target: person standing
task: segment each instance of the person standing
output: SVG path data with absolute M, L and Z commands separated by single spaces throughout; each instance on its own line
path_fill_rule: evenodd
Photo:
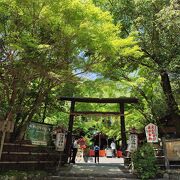
M 114 141 L 112 141 L 110 146 L 112 150 L 112 156 L 115 157 L 116 157 L 116 143 L 115 145 Z
M 99 151 L 100 149 L 98 145 L 96 145 L 94 146 L 95 158 L 95 163 L 98 162 L 99 164 Z
M 72 145 L 72 158 L 71 163 L 74 163 L 75 165 L 76 154 L 77 156 L 78 146 L 79 146 L 78 143 L 78 138 L 75 138 L 75 139 Z

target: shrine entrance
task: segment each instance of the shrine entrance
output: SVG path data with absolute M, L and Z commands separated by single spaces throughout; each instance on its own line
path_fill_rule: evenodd
M 61 97 L 60 100 L 65 101 L 70 101 L 71 103 L 70 109 L 69 122 L 67 136 L 65 148 L 64 152 L 65 156 L 64 162 L 65 161 L 67 164 L 72 141 L 72 135 L 74 119 L 75 116 L 86 115 L 91 115 L 110 116 L 115 115 L 120 117 L 120 123 L 121 127 L 120 131 L 122 140 L 122 149 L 126 149 L 127 145 L 126 133 L 125 124 L 125 113 L 124 115 L 125 108 L 125 104 L 138 103 L 138 99 L 136 98 L 125 97 L 119 98 L 85 98 L 67 97 Z M 117 112 L 108 112 L 90 111 L 75 111 L 75 108 L 76 102 L 89 103 L 110 103 L 114 103 L 119 104 L 119 111 Z

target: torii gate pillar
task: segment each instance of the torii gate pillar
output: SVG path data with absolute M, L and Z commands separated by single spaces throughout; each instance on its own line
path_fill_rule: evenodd
M 66 154 L 65 158 L 65 162 L 68 162 L 68 157 L 70 157 L 72 140 L 72 135 L 73 125 L 74 119 L 74 115 L 72 115 L 74 111 L 75 107 L 75 101 L 71 101 L 70 113 L 69 120 L 68 131 L 66 141 L 66 145 L 64 151 L 65 156 Z
M 122 148 L 124 151 L 127 147 L 126 133 L 125 128 L 125 123 L 124 108 L 124 103 L 120 103 L 120 120 L 121 130 L 122 144 Z

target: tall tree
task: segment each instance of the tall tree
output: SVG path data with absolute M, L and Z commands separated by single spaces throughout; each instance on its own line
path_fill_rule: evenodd
M 178 136 L 180 136 L 180 118 L 178 105 L 174 95 L 171 83 L 173 76 L 179 76 L 177 70 L 180 65 L 179 63 L 180 41 L 179 33 L 180 29 L 180 25 L 179 16 L 180 18 L 179 4 L 178 0 L 161 0 L 163 1 L 155 0 L 144 0 L 146 1 L 139 0 L 135 0 L 131 1 L 127 0 L 104 0 L 103 5 L 99 4 L 102 8 L 110 10 L 113 16 L 116 23 L 122 23 L 121 31 L 121 36 L 126 37 L 133 31 L 137 31 L 137 38 L 142 51 L 144 52 L 144 56 L 140 58 L 136 59 L 131 57 L 127 58 L 119 58 L 119 61 L 113 62 L 112 65 L 109 62 L 108 66 L 112 67 L 115 66 L 119 68 L 126 66 L 126 73 L 128 70 L 132 71 L 143 66 L 149 69 L 152 75 L 158 75 L 160 78 L 160 82 L 163 92 L 166 105 L 164 105 L 164 109 L 166 109 L 166 115 L 168 115 L 171 122 L 177 129 Z
M 95 58 L 88 62 L 83 58 L 79 58 L 80 52 L 88 52 L 96 56 L 96 54 L 106 57 L 114 56 L 125 47 L 129 46 L 133 47 L 134 43 L 132 39 L 128 39 L 128 45 L 126 40 L 118 37 L 118 26 L 113 24 L 111 15 L 97 7 L 91 1 L 71 0 L 34 0 L 30 1 L 8 0 L 0 0 L 0 76 L 0 93 L 2 96 L 0 114 L 2 119 L 15 120 L 15 131 L 13 135 L 13 140 L 22 139 L 28 123 L 32 120 L 43 103 L 47 105 L 47 99 L 49 93 L 53 93 L 54 88 L 59 87 L 63 88 L 66 82 L 72 82 L 77 80 L 74 74 L 77 65 L 82 64 L 87 67 L 94 63 Z M 138 50 L 137 46 L 134 50 L 132 47 L 132 53 Z

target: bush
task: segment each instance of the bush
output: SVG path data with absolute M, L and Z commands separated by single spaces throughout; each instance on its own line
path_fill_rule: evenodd
M 48 176 L 48 173 L 44 171 L 22 171 L 14 170 L 10 170 L 8 171 L 0 171 L 0 180 L 24 180 L 29 179 L 27 180 L 32 180 L 36 179 L 37 180 L 41 180 Z
M 141 147 L 137 149 L 137 151 L 133 153 L 132 158 L 132 162 L 134 166 L 134 170 L 136 171 L 139 178 L 144 179 L 154 178 L 156 176 L 158 168 L 156 164 L 156 158 L 154 152 L 154 150 L 151 144 L 147 143 L 141 146 Z

